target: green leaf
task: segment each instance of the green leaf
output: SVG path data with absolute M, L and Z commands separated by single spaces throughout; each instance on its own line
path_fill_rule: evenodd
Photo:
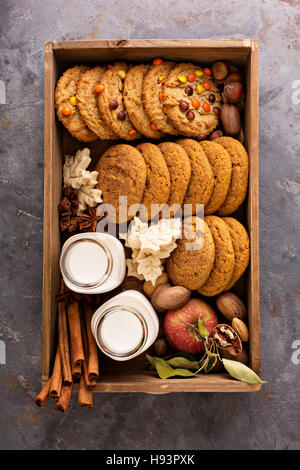
M 256 373 L 249 368 L 245 365 L 240 362 L 226 359 L 222 359 L 225 369 L 229 372 L 230 375 L 236 379 L 253 385 L 262 384 L 266 383 L 259 378 Z
M 204 338 L 208 337 L 209 336 L 209 332 L 208 331 L 205 327 L 205 324 L 203 318 L 199 318 L 198 321 L 198 328 L 200 335 Z
M 197 370 L 199 366 L 199 363 L 196 361 L 191 361 L 183 357 L 178 356 L 167 360 L 165 361 L 171 366 L 177 368 L 179 367 L 180 368 L 188 369 Z
M 208 373 L 214 368 L 217 362 L 217 357 L 210 357 L 208 362 L 205 368 L 205 372 Z
M 155 367 L 157 371 L 157 372 L 161 379 L 166 379 L 173 376 L 182 376 L 187 377 L 192 376 L 195 374 L 194 373 L 186 369 L 173 369 L 165 360 L 160 358 L 147 355 L 146 356 L 147 358 L 151 364 L 155 363 Z

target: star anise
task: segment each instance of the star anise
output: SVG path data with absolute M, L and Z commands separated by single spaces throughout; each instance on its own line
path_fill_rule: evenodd
M 77 216 L 79 230 L 85 232 L 95 232 L 98 222 L 104 218 L 104 215 L 97 215 L 96 213 L 96 209 L 89 206 L 88 205 L 87 213 L 85 214 L 81 214 L 78 218 Z
M 71 232 L 77 229 L 77 220 L 76 213 L 78 208 L 78 204 L 77 194 L 75 190 L 71 187 L 67 187 L 64 191 L 65 196 L 59 204 L 58 209 L 60 217 L 60 227 L 62 232 L 67 231 Z

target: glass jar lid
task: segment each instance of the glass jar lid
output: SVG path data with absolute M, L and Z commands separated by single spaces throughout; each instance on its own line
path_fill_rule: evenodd
M 76 286 L 89 288 L 98 286 L 104 283 L 108 278 L 111 272 L 112 266 L 112 258 L 110 250 L 104 242 L 90 238 L 82 238 L 72 242 L 67 246 L 62 254 L 60 262 L 60 267 L 62 272 L 68 280 Z
M 142 315 L 137 310 L 132 307 L 118 305 L 112 307 L 104 313 L 100 320 L 97 330 L 98 341 L 102 350 L 112 356 L 117 357 L 125 357 L 130 356 L 143 347 L 147 338 L 148 332 L 147 325 Z

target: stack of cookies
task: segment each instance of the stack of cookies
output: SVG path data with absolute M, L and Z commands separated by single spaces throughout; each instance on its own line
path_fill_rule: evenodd
M 55 104 L 58 118 L 75 138 L 84 142 L 90 142 L 98 138 L 104 140 L 124 139 L 128 141 L 133 141 L 144 136 L 150 139 L 160 139 L 166 134 L 187 136 L 202 140 L 218 127 L 222 101 L 219 89 L 212 77 L 211 69 L 207 67 L 202 68 L 191 63 L 177 63 L 155 59 L 152 64 L 142 64 L 131 66 L 123 62 L 90 68 L 86 66 L 76 66 L 66 70 L 58 81 L 55 92 Z
M 242 224 L 232 217 L 225 217 L 235 212 L 245 199 L 248 181 L 248 154 L 240 142 L 230 137 L 223 137 L 210 141 L 197 142 L 193 139 L 180 139 L 175 142 L 164 142 L 157 145 L 148 142 L 140 144 L 136 147 L 126 144 L 113 145 L 101 156 L 96 167 L 98 173 L 98 187 L 102 190 L 104 203 L 108 203 L 115 207 L 117 223 L 123 223 L 131 220 L 142 203 L 147 210 L 146 215 L 150 221 L 157 213 L 163 204 L 170 206 L 176 204 L 180 206 L 188 204 L 192 211 L 191 226 L 196 231 L 197 222 L 202 223 L 195 215 L 198 204 L 204 204 L 204 242 L 195 250 L 187 248 L 187 240 L 183 237 L 167 262 L 167 269 L 170 280 L 176 285 L 181 285 L 207 296 L 213 296 L 232 287 L 244 272 L 249 262 L 249 239 L 246 231 Z M 127 196 L 127 207 L 133 206 L 136 210 L 132 212 L 124 212 L 125 220 L 119 212 L 120 196 Z

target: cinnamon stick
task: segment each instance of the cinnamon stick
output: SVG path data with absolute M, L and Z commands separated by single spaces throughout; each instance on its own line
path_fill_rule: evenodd
M 88 360 L 87 358 L 88 371 L 89 381 L 97 381 L 99 377 L 99 369 L 98 352 L 98 348 L 94 337 L 91 328 L 91 320 L 94 312 L 92 306 L 88 302 L 84 302 L 84 317 L 86 330 L 87 334 L 88 348 Z
M 78 403 L 80 407 L 87 408 L 93 408 L 93 391 L 87 387 L 85 381 L 84 376 L 82 373 L 79 386 L 78 399 Z
M 41 408 L 42 407 L 46 404 L 49 399 L 49 395 L 52 377 L 50 377 L 48 381 L 45 386 L 44 386 L 40 392 L 36 397 L 34 401 L 37 407 Z
M 59 347 L 58 345 L 57 349 L 54 366 L 53 371 L 51 384 L 50 389 L 50 397 L 54 399 L 58 399 L 60 395 L 62 383 L 62 370 L 61 366 L 60 353 Z
M 61 393 L 59 398 L 56 402 L 55 406 L 55 410 L 61 411 L 62 412 L 66 412 L 69 406 L 72 390 L 72 384 L 70 385 L 63 385 L 61 389 Z
M 65 305 L 64 302 L 60 302 L 58 309 L 58 320 L 59 342 L 59 346 L 61 363 L 63 378 L 63 385 L 72 385 L 72 379 L 70 359 L 68 332 L 66 313 Z
M 74 364 L 74 366 L 72 363 L 72 376 L 73 382 L 78 382 L 80 380 L 82 372 L 82 365 L 78 366 Z
M 95 380 L 91 381 L 88 374 L 88 367 L 87 363 L 89 355 L 87 333 L 84 318 L 82 311 L 80 312 L 81 326 L 82 338 L 84 353 L 85 360 L 84 360 L 82 365 L 83 367 L 83 372 L 85 383 L 88 389 L 92 389 L 96 386 L 96 382 Z
M 71 352 L 71 362 L 72 366 L 81 366 L 84 359 L 84 353 L 83 349 L 81 329 L 79 307 L 78 303 L 79 302 L 75 301 L 68 304 L 67 308 L 69 325 L 70 336 Z

